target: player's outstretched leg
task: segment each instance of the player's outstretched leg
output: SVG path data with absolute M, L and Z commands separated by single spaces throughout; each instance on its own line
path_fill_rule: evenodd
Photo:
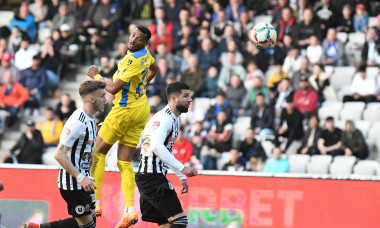
M 100 195 L 102 186 L 102 182 L 104 178 L 105 170 L 105 161 L 106 155 L 99 153 L 94 149 L 93 150 L 93 161 L 90 172 L 92 177 L 94 177 L 96 186 L 96 188 L 94 192 L 95 194 L 95 201 L 96 199 L 95 208 L 95 215 L 97 216 L 101 216 L 102 210 L 101 212 L 100 201 Z

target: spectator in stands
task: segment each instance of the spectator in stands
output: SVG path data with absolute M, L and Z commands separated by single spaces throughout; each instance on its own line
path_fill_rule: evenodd
M 38 27 L 39 28 L 43 28 L 47 27 L 46 20 L 47 15 L 48 11 L 48 7 L 44 2 L 43 0 L 35 0 L 35 2 L 30 4 L 29 7 L 29 8 L 30 13 L 34 16 L 34 21 Z
M 234 40 L 236 45 L 236 47 L 234 51 L 238 50 L 240 45 L 240 40 L 235 34 L 235 32 L 233 28 L 233 25 L 226 25 L 224 29 L 224 33 L 223 34 L 220 38 L 220 41 L 218 45 L 218 49 L 219 53 L 223 53 L 229 51 L 228 47 L 228 43 L 232 40 Z M 223 62 L 222 63 L 223 65 Z
M 252 18 L 257 15 L 262 15 L 266 14 L 266 4 L 267 6 L 266 0 L 257 0 L 255 1 L 244 1 L 246 2 L 245 5 L 246 5 L 249 17 Z
M 306 52 L 306 56 L 310 62 L 311 65 L 314 65 L 322 62 L 323 52 L 322 46 L 319 43 L 319 41 L 316 36 L 312 36 L 308 39 L 310 39 L 310 45 L 307 47 Z
M 252 61 L 256 62 L 258 67 L 262 72 L 266 72 L 268 68 L 269 62 L 269 57 L 267 54 L 266 50 L 260 49 L 255 46 L 251 41 L 247 41 L 246 44 L 246 48 L 245 48 L 243 53 L 244 57 L 244 64 L 247 65 L 248 65 L 248 63 Z
M 335 28 L 337 27 L 339 23 L 340 13 L 338 9 L 334 6 L 331 4 L 330 0 L 321 0 L 322 5 L 320 6 L 315 10 L 317 18 L 320 22 L 320 27 L 324 35 L 325 33 L 326 35 L 326 31 L 331 28 Z
M 116 39 L 118 30 L 120 29 L 120 21 L 122 12 L 118 2 L 114 2 L 110 0 L 102 0 L 96 4 L 92 4 L 88 11 L 86 16 L 86 20 L 84 23 L 84 27 L 93 26 L 99 29 L 108 33 L 106 38 L 108 46 L 112 49 L 114 42 Z
M 288 78 L 288 73 L 283 71 L 282 69 L 282 65 L 281 63 L 277 63 L 274 70 L 273 74 L 269 77 L 267 87 L 273 92 L 271 93 L 275 93 L 277 89 L 278 84 L 280 83 L 282 79 L 287 78 Z
M 86 15 L 90 8 L 92 4 L 92 1 L 88 0 L 79 0 L 73 2 L 74 8 L 75 24 L 78 25 L 83 26 L 84 23 L 86 19 Z
M 245 163 L 241 160 L 239 156 L 239 152 L 238 149 L 234 148 L 233 148 L 228 152 L 230 152 L 230 156 L 231 160 L 223 165 L 222 170 L 229 171 L 244 171 L 245 169 Z
M 350 33 L 354 31 L 353 23 L 354 24 L 352 13 L 352 9 L 350 5 L 348 4 L 347 4 L 343 6 L 342 13 L 340 20 L 339 25 L 337 28 L 338 33 L 339 32 L 343 32 Z
M 309 2 L 306 0 L 298 0 L 296 1 L 292 1 L 295 5 L 290 4 L 290 9 L 291 7 L 292 11 L 297 23 L 299 24 L 308 19 L 305 19 L 305 14 L 304 16 L 305 11 L 309 10 L 310 6 L 310 0 Z M 319 26 L 318 27 L 319 29 Z
M 45 115 L 45 119 L 43 122 L 39 122 L 37 125 L 37 129 L 41 131 L 42 137 L 43 137 L 44 147 L 54 147 L 58 145 L 59 140 L 63 127 L 63 123 L 55 114 L 55 112 L 53 108 L 49 107 L 46 110 Z
M 24 115 L 29 116 L 32 112 L 34 116 L 39 116 L 39 109 L 42 98 L 43 89 L 44 89 L 47 81 L 46 68 L 40 66 L 41 58 L 39 54 L 38 54 L 33 57 L 32 66 L 28 68 L 22 72 L 22 76 L 20 82 L 29 92 L 29 97 L 28 101 L 25 105 Z
M 173 153 L 173 154 L 177 160 L 184 164 L 186 164 L 190 163 L 192 155 L 193 155 L 193 147 L 189 140 L 184 136 L 184 130 L 181 126 L 178 132 L 178 135 L 177 139 L 176 139 L 172 149 Z
M 157 62 L 161 59 L 165 59 L 167 61 L 168 67 L 171 70 L 177 75 L 178 74 L 177 72 L 179 67 L 176 66 L 175 57 L 171 52 L 168 52 L 167 48 L 165 43 L 159 43 L 157 46 L 156 53 L 157 53 L 154 57 Z
M 282 68 L 283 71 L 288 73 L 288 74 L 291 78 L 293 74 L 294 73 L 299 70 L 300 70 L 301 62 L 303 58 L 299 53 L 299 52 L 298 48 L 291 48 L 293 49 L 289 50 L 288 54 L 285 59 Z
M 338 155 L 342 155 L 341 147 L 342 145 L 341 139 L 342 131 L 334 126 L 334 118 L 330 116 L 331 117 L 327 117 L 325 123 L 326 129 L 323 130 L 319 139 L 318 140 L 318 149 L 320 153 L 324 155 L 327 154 L 334 156 Z
M 55 73 L 55 76 L 58 77 L 57 75 L 59 75 L 61 70 L 59 69 L 62 67 L 61 60 L 61 56 L 59 50 L 54 48 L 54 44 L 52 39 L 49 37 L 50 38 L 46 38 L 43 44 L 43 46 L 41 54 L 41 65 L 45 67 L 47 69 Z
M 21 40 L 20 48 L 15 54 L 15 66 L 21 71 L 32 66 L 32 59 L 37 53 L 37 52 L 34 48 L 30 46 L 30 41 L 27 37 L 23 37 L 22 42 Z
M 316 20 L 313 20 L 313 13 L 311 9 L 308 8 L 303 11 L 303 21 L 295 27 L 297 28 L 293 30 L 294 32 L 294 40 L 297 45 L 301 48 L 304 49 L 309 45 L 311 44 L 311 39 L 309 39 L 313 36 L 315 36 L 319 39 L 321 39 L 321 32 L 319 24 Z
M 33 15 L 29 13 L 28 4 L 27 2 L 22 2 L 20 6 L 18 15 L 15 16 L 12 20 L 9 26 L 10 31 L 15 26 L 16 26 L 24 33 L 27 35 L 30 40 L 34 40 L 36 33 L 36 26 Z
M 281 158 L 282 152 L 280 148 L 279 147 L 275 147 L 272 151 L 272 159 L 268 160 L 268 161 L 265 166 L 263 172 L 268 173 L 288 173 L 289 171 L 289 165 L 290 167 L 288 160 L 285 158 Z
M 201 49 L 197 52 L 198 58 L 199 56 L 200 68 L 205 72 L 207 72 L 211 66 L 216 66 L 218 65 L 218 61 L 219 55 L 218 57 L 218 52 L 213 46 L 211 39 L 207 38 L 203 40 L 202 41 Z
M 243 56 L 240 51 L 236 42 L 236 41 L 231 39 L 227 41 L 227 51 L 220 54 L 220 61 L 223 67 L 229 64 L 227 60 L 227 54 L 228 52 L 232 52 L 235 53 L 235 64 L 243 64 L 244 59 Z
M 378 33 L 375 28 L 369 28 L 367 32 L 367 39 L 365 43 L 364 44 L 363 49 L 361 55 L 362 61 L 368 66 L 373 66 L 380 65 L 380 38 L 378 37 Z
M 247 73 L 242 65 L 238 64 L 235 63 L 235 53 L 233 52 L 228 52 L 226 58 L 227 58 L 228 66 L 223 66 L 220 73 L 218 83 L 218 87 L 222 89 L 224 88 L 225 90 L 226 85 L 229 83 L 230 79 L 233 75 L 239 75 L 240 79 L 243 81 L 244 81 Z
M 0 36 L 0 56 L 1 56 L 5 53 L 11 53 L 12 55 L 12 51 L 9 48 L 9 46 L 6 38 L 1 38 Z
M 152 38 L 157 32 L 157 26 L 160 24 L 166 24 L 166 30 L 165 34 L 170 34 L 172 37 L 172 32 L 174 23 L 173 21 L 169 22 L 166 19 L 166 15 L 164 9 L 161 7 L 156 7 L 154 10 L 154 17 L 152 22 L 150 26 L 149 27 L 150 32 L 151 30 Z
M 329 28 L 327 32 L 327 37 L 323 42 L 323 46 L 322 44 L 323 50 L 323 59 L 322 63 L 325 65 L 340 66 L 342 66 L 344 62 L 344 49 L 343 45 L 341 41 L 337 39 L 336 33 L 336 29 L 334 28 Z M 323 1 L 327 1 L 329 0 L 325 0 Z
M 227 20 L 234 22 L 235 22 L 239 21 L 242 13 L 247 11 L 246 7 L 245 6 L 241 4 L 240 0 L 230 0 L 229 3 L 231 3 L 227 6 L 226 11 L 226 16 Z
M 283 42 L 281 42 L 277 43 L 275 47 L 273 49 L 273 53 L 270 54 L 270 63 L 273 64 L 280 63 L 282 64 L 287 56 L 289 51 L 294 47 L 293 40 L 292 36 L 288 35 L 284 35 Z
M 315 64 L 313 68 L 313 72 L 312 76 L 308 78 L 309 83 L 312 88 L 318 93 L 318 97 L 319 103 L 323 102 L 325 100 L 324 97 L 324 91 L 326 87 L 330 85 L 330 82 L 328 77 L 324 72 L 324 66 L 321 64 Z
M 204 82 L 206 75 L 204 71 L 199 67 L 198 56 L 194 54 L 190 56 L 188 61 L 189 67 L 186 71 L 182 73 L 181 78 L 181 82 L 184 82 L 188 84 L 194 92 L 194 97 L 199 97 L 201 94 L 203 90 L 204 86 Z
M 316 114 L 317 112 L 318 99 L 318 95 L 316 91 L 315 91 L 309 86 L 308 79 L 304 76 L 300 77 L 299 88 L 299 90 L 295 92 L 293 99 L 294 101 L 294 107 L 300 111 L 304 116 L 306 119 L 310 117 L 311 114 Z
M 211 27 L 210 30 L 212 39 L 217 41 L 219 43 L 223 34 L 224 34 L 225 27 L 228 25 L 232 26 L 233 24 L 232 22 L 226 19 L 226 15 L 225 11 L 221 9 L 221 10 L 217 12 L 217 20 L 215 20 L 211 23 Z
M 233 109 L 234 117 L 236 117 L 244 114 L 246 112 L 245 111 L 242 107 L 242 98 L 246 96 L 246 91 L 238 75 L 233 75 L 230 80 L 230 83 L 227 85 L 225 93 L 226 93 L 226 97 L 229 101 L 231 106 Z
M 295 91 L 298 91 L 299 89 L 299 82 L 301 77 L 303 76 L 307 78 L 307 79 L 311 76 L 312 72 L 309 69 L 309 63 L 307 59 L 306 58 L 302 58 L 300 64 L 300 69 L 292 74 L 292 76 L 290 80 L 291 82 L 291 84 Z
M 203 128 L 202 123 L 202 121 L 197 121 L 191 128 L 189 135 L 190 142 L 192 143 L 193 149 L 193 154 L 191 158 L 191 163 L 196 167 L 203 169 L 203 167 L 200 161 L 200 157 L 202 148 L 205 146 L 207 137 L 207 131 Z
M 255 103 L 256 103 L 252 111 L 251 118 L 251 126 L 250 126 L 254 131 L 255 135 L 259 135 L 262 139 L 268 136 L 274 135 L 274 112 L 273 107 L 265 103 L 265 95 L 260 93 L 256 95 Z
M 342 137 L 341 141 L 342 141 L 341 149 L 344 153 L 345 156 L 354 156 L 358 158 L 359 159 L 365 159 L 367 158 L 369 154 L 367 146 L 364 138 L 360 130 L 356 129 L 352 121 L 348 120 L 349 121 L 346 121 L 345 129 L 342 133 Z
M 182 27 L 182 32 L 181 34 L 174 37 L 173 50 L 177 55 L 181 55 L 184 48 L 186 47 L 190 47 L 191 50 L 194 50 L 196 45 L 196 38 L 193 34 L 192 28 L 190 25 L 186 25 Z
M 12 61 L 12 54 L 8 52 L 9 53 L 5 53 L 1 56 L 0 75 L 0 85 L 4 83 L 3 79 L 5 72 L 10 71 L 13 77 L 13 81 L 18 83 L 21 77 L 21 73 L 18 68 L 13 65 L 11 61 Z
M 215 66 L 210 66 L 210 67 L 207 72 L 205 80 L 204 88 L 201 96 L 204 97 L 214 97 L 215 95 L 215 93 L 218 89 L 218 84 L 219 77 L 218 68 Z
M 199 0 L 193 0 L 193 4 L 191 4 L 189 8 L 190 10 L 190 21 L 194 26 L 198 26 L 200 25 L 202 20 L 206 19 L 206 14 L 208 14 L 208 12 L 207 5 L 202 3 L 205 1 Z
M 156 113 L 161 110 L 161 109 L 165 107 L 165 103 L 163 102 L 161 97 L 160 94 L 153 94 L 150 99 L 151 100 L 150 103 L 150 112 L 152 113 Z
M 206 28 L 202 27 L 199 29 L 199 33 L 196 34 L 197 42 L 196 49 L 197 53 L 202 47 L 202 41 L 206 39 L 210 39 L 212 43 L 213 46 L 217 45 L 215 41 L 211 39 L 211 36 L 209 32 L 209 28 Z M 208 21 L 207 23 L 209 23 Z
M 257 63 L 254 61 L 249 61 L 246 68 L 247 72 L 247 76 L 244 82 L 244 86 L 248 92 L 251 88 L 253 88 L 255 78 L 258 77 L 262 79 L 263 77 L 264 79 L 264 74 L 258 67 Z
M 302 138 L 302 142 L 300 147 L 297 152 L 300 154 L 307 154 L 311 155 L 320 154 L 320 153 L 318 149 L 318 141 L 321 136 L 322 130 L 319 126 L 319 120 L 317 116 L 318 115 L 311 115 L 308 122 L 308 128 L 305 133 L 304 137 Z
M 52 31 L 59 29 L 64 24 L 68 25 L 70 29 L 70 30 L 74 28 L 75 28 L 75 19 L 74 15 L 69 12 L 68 3 L 66 2 L 60 2 L 59 5 L 58 10 L 58 14 L 55 14 L 49 26 L 51 27 Z M 72 32 L 74 31 L 73 29 Z
M 119 41 L 118 48 L 118 54 L 115 58 L 115 64 L 118 65 L 119 61 L 125 56 L 128 50 L 126 42 L 122 41 L 120 43 Z
M 296 24 L 295 19 L 292 15 L 292 12 L 290 8 L 288 7 L 286 7 L 282 9 L 281 14 L 281 18 L 279 18 L 278 25 L 276 28 L 277 34 L 277 42 L 282 42 L 284 37 L 284 35 L 291 35 Z
M 164 6 L 165 11 L 167 16 L 168 21 L 174 21 L 174 22 L 178 21 L 181 9 L 183 9 L 185 4 L 185 1 L 183 0 L 167 0 Z
M 100 74 L 104 77 L 112 79 L 112 78 L 114 74 L 117 70 L 117 66 L 115 65 L 111 66 L 110 59 L 111 58 L 107 55 L 102 55 L 100 58 L 100 65 L 101 67 Z
M 222 91 L 217 91 L 216 93 L 215 100 L 215 104 L 211 106 L 210 107 L 207 112 L 206 115 L 206 119 L 211 125 L 215 125 L 216 123 L 217 114 L 221 111 L 223 111 L 226 113 L 227 117 L 228 120 L 231 121 L 233 116 L 233 111 L 230 105 L 229 106 L 229 102 L 226 98 L 226 94 Z
M 66 123 L 67 120 L 76 109 L 76 105 L 74 100 L 72 100 L 70 95 L 71 94 L 65 93 L 61 96 L 60 100 L 61 101 L 57 104 L 55 112 L 58 118 L 60 118 L 61 121 L 62 119 L 63 124 Z
M 62 57 L 64 68 L 68 66 L 68 64 L 72 63 L 74 64 L 79 62 L 78 58 L 79 56 L 79 42 L 77 36 L 71 32 L 71 28 L 68 24 L 64 24 L 60 26 L 61 38 L 61 42 L 60 53 Z M 62 72 L 61 78 L 65 73 L 67 72 Z
M 207 152 L 204 150 L 201 151 L 201 161 L 203 165 L 204 169 L 215 169 L 216 165 L 216 160 L 217 154 L 230 150 L 232 145 L 232 139 L 233 127 L 231 121 L 229 121 L 227 113 L 222 109 L 217 115 L 215 122 L 208 133 L 208 139 L 207 144 L 209 148 Z
M 276 95 L 274 99 L 275 109 L 275 115 L 276 117 L 280 117 L 281 114 L 283 109 L 286 107 L 286 100 L 289 99 L 293 100 L 294 92 L 294 90 L 291 84 L 291 81 L 287 78 L 283 78 L 285 79 L 282 79 L 278 87 Z
M 280 23 L 281 22 L 279 22 L 282 16 L 282 13 L 283 9 L 287 7 L 289 2 L 287 1 L 289 0 L 279 0 L 277 1 L 277 5 L 275 5 L 273 9 L 272 14 L 267 13 L 270 15 L 273 15 L 272 22 L 272 26 L 273 24 L 275 28 L 279 28 L 278 27 Z
M 176 73 L 177 77 L 180 77 L 181 73 L 182 73 L 189 68 L 189 66 L 188 62 L 189 58 L 192 54 L 191 49 L 190 47 L 185 47 L 183 50 L 182 56 L 176 55 L 174 55 L 175 62 L 176 68 Z
M 9 163 L 36 164 L 42 164 L 43 144 L 42 136 L 40 131 L 35 128 L 35 124 L 33 120 L 27 120 L 26 125 L 26 131 L 21 136 L 16 143 L 10 150 L 7 157 L 13 158 L 13 162 L 7 159 Z M 16 150 L 20 150 L 19 154 L 15 155 Z
M 173 38 L 177 38 L 175 37 L 182 35 L 182 29 L 185 25 L 189 25 L 189 26 L 193 27 L 193 25 L 190 21 L 190 15 L 188 10 L 186 9 L 181 9 L 179 12 L 179 20 L 174 20 L 174 26 L 173 24 L 172 34 Z
M 10 114 L 10 118 L 9 118 L 6 126 L 11 127 L 17 118 L 19 112 L 21 108 L 28 99 L 28 92 L 20 83 L 13 80 L 13 76 L 11 71 L 6 71 L 3 76 L 3 83 L 0 88 L 0 109 L 8 111 Z
M 167 27 L 165 23 L 162 23 L 157 25 L 157 30 L 156 34 L 152 35 L 151 42 L 151 50 L 156 51 L 157 47 L 157 45 L 161 43 L 165 43 L 168 51 L 171 52 L 172 52 L 172 47 L 174 40 L 173 35 L 172 37 L 171 33 L 167 33 Z
M 149 96 L 150 95 L 157 94 L 163 97 L 160 97 L 164 100 L 163 94 L 164 95 L 165 95 L 166 83 L 166 78 L 171 77 L 171 78 L 175 78 L 174 72 L 170 69 L 169 70 L 167 62 L 166 60 L 162 58 L 157 61 L 157 66 L 158 64 L 159 71 L 154 79 L 153 86 L 149 85 L 148 86 L 147 88 Z
M 101 32 L 98 30 L 91 35 L 89 42 L 84 43 L 86 65 L 93 65 L 95 60 L 101 57 L 101 55 L 105 55 L 107 46 L 106 41 L 102 35 L 101 37 Z M 70 51 L 70 46 L 72 47 L 71 48 L 76 46 L 76 44 L 79 44 L 78 40 L 76 40 L 74 36 L 70 35 L 69 34 L 68 39 L 66 39 L 67 43 L 66 48 L 68 48 L 69 56 L 74 57 L 78 54 L 74 52 L 75 48 L 73 51 Z M 66 31 L 62 31 L 60 32 L 66 33 Z M 65 60 L 68 61 L 70 60 Z
M 246 42 L 249 40 L 248 37 L 248 33 L 254 26 L 255 25 L 250 19 L 248 12 L 244 11 L 240 13 L 240 21 L 238 21 L 234 22 L 234 29 L 236 32 L 236 36 L 239 37 L 240 40 L 245 43 Z
M 257 156 L 251 156 L 248 163 L 246 163 L 246 171 L 250 171 L 261 172 L 263 171 L 263 162 L 261 158 Z
M 9 50 L 13 53 L 15 53 L 20 47 L 21 42 L 22 38 L 22 34 L 18 27 L 16 26 L 15 26 L 11 29 L 11 33 L 8 39 L 9 43 Z
M 295 108 L 294 109 L 293 100 L 288 97 L 286 101 L 286 107 L 281 112 L 279 128 L 275 135 L 275 145 L 278 146 L 280 145 L 279 140 L 279 136 L 286 137 L 287 139 L 287 143 L 284 150 L 285 151 L 287 150 L 294 140 L 298 140 L 302 139 L 304 133 L 303 130 L 303 117 L 302 113 Z
M 376 79 L 375 77 L 366 73 L 366 66 L 364 65 L 360 65 L 358 69 L 358 72 L 354 77 L 351 84 L 351 95 L 347 95 L 343 97 L 343 102 L 352 101 L 357 101 L 366 102 L 366 103 L 375 101 L 378 90 L 377 86 Z
M 354 21 L 353 27 L 354 25 L 354 31 L 357 32 L 366 32 L 369 18 L 368 17 L 366 10 L 366 7 L 362 4 L 357 4 L 356 7 L 356 13 L 354 16 L 353 23 Z
M 265 97 L 265 101 L 268 105 L 270 102 L 270 94 L 269 89 L 265 86 L 263 84 L 263 78 L 258 76 L 256 77 L 254 77 L 252 81 L 252 87 L 248 90 L 247 91 L 246 95 L 243 99 L 242 104 L 242 108 L 243 108 L 247 111 L 246 114 L 249 115 L 250 115 L 250 109 L 251 111 L 255 104 L 255 102 L 256 96 L 259 94 L 263 94 Z
M 239 152 L 242 152 L 242 157 L 241 157 L 245 162 L 249 162 L 251 157 L 253 156 L 259 158 L 260 158 L 261 161 L 265 161 L 267 158 L 267 156 L 260 142 L 255 139 L 255 136 L 254 129 L 248 128 L 250 129 L 247 129 L 244 136 L 237 143 Z

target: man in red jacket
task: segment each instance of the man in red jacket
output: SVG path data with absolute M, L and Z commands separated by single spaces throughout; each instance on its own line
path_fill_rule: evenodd
M 13 124 L 17 117 L 19 111 L 23 104 L 28 100 L 29 94 L 28 90 L 22 86 L 19 82 L 14 82 L 13 79 L 12 72 L 8 71 L 4 73 L 3 79 L 4 83 L 0 88 L 0 109 L 8 111 L 10 113 L 10 117 L 7 122 L 7 126 L 9 127 Z
M 307 118 L 312 114 L 316 114 L 317 112 L 318 94 L 309 86 L 307 78 L 305 76 L 301 76 L 299 84 L 300 89 L 294 94 L 293 103 L 294 103 L 294 107 L 299 110 L 303 114 L 305 118 Z
M 188 162 L 190 162 L 192 154 L 193 154 L 193 147 L 189 140 L 185 137 L 183 135 L 183 128 L 181 127 L 178 133 L 178 136 L 176 140 L 175 139 L 175 143 L 173 146 L 172 151 L 174 155 L 177 160 L 184 164 Z

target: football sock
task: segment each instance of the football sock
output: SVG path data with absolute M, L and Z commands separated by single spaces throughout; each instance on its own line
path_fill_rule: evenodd
M 40 228 L 79 228 L 78 222 L 77 222 L 75 218 L 67 218 L 67 219 L 55 221 L 48 223 L 42 224 L 41 223 Z
M 106 155 L 96 152 L 94 148 L 93 151 L 93 160 L 90 172 L 92 177 L 94 177 L 96 186 L 95 193 L 95 200 L 98 201 L 100 200 L 100 196 L 102 184 L 103 178 L 104 180 L 105 168 L 105 161 Z
M 188 223 L 188 219 L 187 216 L 183 216 L 183 217 L 178 218 L 172 221 L 170 227 L 171 228 L 186 228 Z
M 125 212 L 131 213 L 130 209 L 134 209 L 134 200 L 135 182 L 135 178 L 132 163 L 130 162 L 118 160 L 117 163 L 119 169 L 121 174 L 121 184 L 123 195 L 125 202 L 125 208 L 126 208 Z M 128 208 L 128 207 L 132 207 L 133 208 Z

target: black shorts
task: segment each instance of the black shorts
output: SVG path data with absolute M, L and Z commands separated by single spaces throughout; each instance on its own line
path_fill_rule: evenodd
M 178 214 L 183 212 L 182 207 L 175 191 L 171 183 L 167 180 L 165 176 L 159 173 L 157 174 L 143 174 L 137 173 L 135 176 L 137 186 L 139 190 L 140 194 L 140 208 L 142 215 L 142 220 L 149 222 L 158 223 L 158 225 L 169 223 L 167 219 Z
M 79 217 L 91 214 L 91 209 L 92 209 L 96 208 L 94 206 L 95 202 L 93 199 L 94 195 L 87 192 L 82 189 L 80 190 L 66 190 L 60 189 L 60 191 L 62 198 L 66 201 L 68 209 L 68 213 L 74 217 Z

